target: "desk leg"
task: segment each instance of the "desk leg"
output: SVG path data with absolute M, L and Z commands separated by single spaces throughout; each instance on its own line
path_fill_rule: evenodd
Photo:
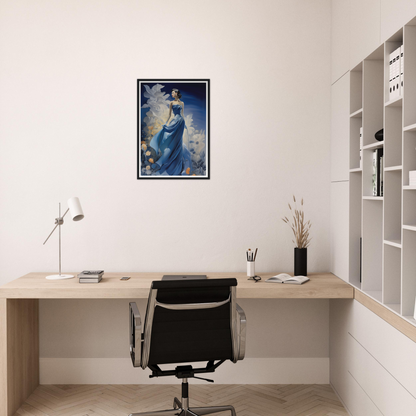
M 39 384 L 39 301 L 35 299 L 0 299 L 0 415 L 13 416 L 22 404 L 36 388 Z

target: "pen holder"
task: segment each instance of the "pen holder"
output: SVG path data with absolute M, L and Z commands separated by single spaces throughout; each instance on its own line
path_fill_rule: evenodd
M 247 261 L 247 276 L 250 277 L 254 277 L 255 275 L 255 262 L 253 261 Z

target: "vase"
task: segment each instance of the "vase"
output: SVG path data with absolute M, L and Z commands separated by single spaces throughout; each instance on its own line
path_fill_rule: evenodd
M 295 276 L 304 275 L 302 276 L 307 276 L 307 248 L 296 248 L 298 247 L 294 248 L 294 274 Z

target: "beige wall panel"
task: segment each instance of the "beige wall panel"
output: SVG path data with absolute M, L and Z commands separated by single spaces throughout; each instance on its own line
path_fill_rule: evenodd
M 349 180 L 349 108 L 350 83 L 349 78 L 349 73 L 347 73 L 335 83 L 331 86 L 331 181 L 344 181 Z
M 381 0 L 381 41 L 385 41 L 415 16 L 416 16 L 416 0 Z
M 331 83 L 336 81 L 349 70 L 349 64 L 350 60 L 349 56 L 350 40 L 350 0 L 331 0 L 331 14 L 332 18 L 331 23 Z
M 364 1 L 360 0 L 350 0 L 350 69 L 354 68 L 357 64 L 365 58 L 377 48 L 381 44 L 380 35 L 380 0 L 368 0 Z

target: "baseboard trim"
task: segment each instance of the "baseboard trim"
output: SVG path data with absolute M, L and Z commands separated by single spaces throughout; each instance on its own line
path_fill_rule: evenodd
M 329 384 L 329 358 L 247 358 L 235 364 L 227 362 L 217 369 L 215 374 L 207 374 L 207 378 L 212 377 L 217 384 Z M 171 377 L 162 377 L 157 380 L 149 378 L 150 371 L 132 367 L 131 360 L 127 358 L 40 358 L 40 384 L 152 384 L 156 383 L 173 384 L 177 382 Z M 200 380 L 194 380 L 195 384 Z

